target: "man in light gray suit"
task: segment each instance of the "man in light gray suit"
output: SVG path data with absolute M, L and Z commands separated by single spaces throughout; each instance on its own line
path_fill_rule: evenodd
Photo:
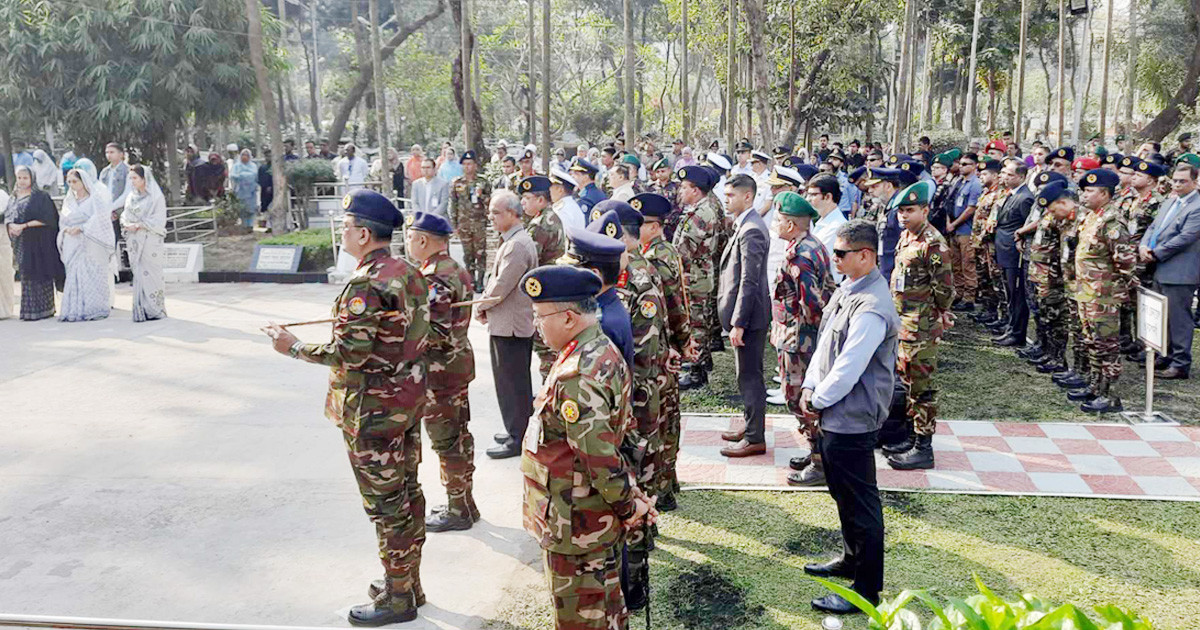
M 1155 263 L 1154 278 L 1154 290 L 1166 296 L 1168 301 L 1168 367 L 1155 373 L 1159 379 L 1185 379 L 1189 377 L 1193 331 L 1193 319 L 1190 311 L 1192 296 L 1200 283 L 1200 195 L 1197 191 L 1198 168 L 1182 161 L 1176 166 L 1172 177 L 1173 195 L 1163 203 L 1156 218 L 1143 237 L 1138 250 L 1142 261 Z
M 421 171 L 423 177 L 413 182 L 412 193 L 413 207 L 418 211 L 436 214 L 448 220 L 449 184 L 444 180 L 437 176 L 435 160 L 427 158 L 422 161 Z
M 721 256 L 719 283 L 718 312 L 722 327 L 727 331 L 735 351 L 735 363 L 739 389 L 743 402 L 743 428 L 726 431 L 721 437 L 736 444 L 721 449 L 721 454 L 728 457 L 743 457 L 764 453 L 766 449 L 764 432 L 765 422 L 766 390 L 763 379 L 763 354 L 770 321 L 770 301 L 766 284 L 766 269 L 769 240 L 768 230 L 761 216 L 753 208 L 757 185 L 750 175 L 740 174 L 733 177 L 726 186 L 726 212 L 734 217 L 735 233 Z

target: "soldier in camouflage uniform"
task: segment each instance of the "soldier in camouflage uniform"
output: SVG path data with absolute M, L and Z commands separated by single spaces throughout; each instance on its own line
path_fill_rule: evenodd
M 560 219 L 551 208 L 550 188 L 551 180 L 547 177 L 534 175 L 523 180 L 517 185 L 526 219 L 526 229 L 536 246 L 539 265 L 555 264 L 566 251 L 567 239 Z M 549 348 L 535 331 L 533 342 L 534 350 L 539 358 L 539 370 L 544 380 L 557 356 L 556 352 Z
M 273 324 L 265 329 L 277 351 L 313 363 L 330 366 L 331 374 L 325 414 L 341 428 L 366 512 L 375 525 L 386 579 L 371 603 L 351 608 L 348 619 L 354 625 L 376 626 L 416 619 L 418 606 L 425 603 L 419 576 L 420 555 L 425 536 L 425 501 L 416 475 L 421 453 L 420 424 L 426 398 L 426 365 L 424 360 L 430 329 L 427 283 L 409 262 L 388 256 L 392 231 L 401 224 L 401 215 L 392 203 L 377 192 L 361 189 L 346 195 L 343 248 L 361 261 L 334 305 L 333 341 L 325 344 L 305 344 L 285 329 Z
M 1076 255 L 1076 277 L 1081 320 L 1091 362 L 1090 387 L 1072 391 L 1069 395 L 1070 400 L 1088 401 L 1081 405 L 1082 410 L 1095 413 L 1122 410 L 1120 399 L 1110 390 L 1121 374 L 1121 360 L 1119 344 L 1119 306 L 1126 301 L 1139 284 L 1134 274 L 1136 266 L 1136 245 L 1132 240 L 1120 211 L 1113 202 L 1113 195 L 1119 182 L 1118 174 L 1106 169 L 1094 169 L 1086 173 L 1079 182 L 1087 210 L 1079 229 L 1079 243 Z
M 1060 233 L 1062 268 L 1067 301 L 1067 323 L 1071 341 L 1071 365 L 1066 371 L 1055 373 L 1052 380 L 1061 387 L 1068 389 L 1078 389 L 1088 384 L 1087 376 L 1090 372 L 1090 363 L 1087 344 L 1084 338 L 1080 315 L 1078 284 L 1076 280 L 1075 263 L 1079 239 L 1079 229 L 1082 218 L 1077 202 L 1074 208 L 1061 220 Z M 1075 195 L 1077 188 L 1072 181 L 1068 186 L 1071 195 Z
M 479 513 L 472 496 L 474 441 L 468 427 L 470 416 L 468 385 L 475 377 L 474 354 L 468 336 L 471 308 L 451 305 L 470 300 L 471 275 L 448 254 L 449 239 L 453 231 L 448 221 L 436 215 L 420 212 L 409 216 L 406 243 L 408 255 L 420 265 L 420 271 L 429 286 L 429 298 L 431 331 L 426 359 L 427 367 L 427 392 L 423 422 L 433 448 L 439 459 L 441 481 L 446 490 L 448 504 L 432 511 L 426 522 L 426 531 L 435 532 L 470 529 L 473 523 L 479 520 Z
M 524 477 L 523 525 L 543 549 L 545 573 L 554 604 L 555 628 L 561 630 L 618 630 L 625 629 L 628 615 L 620 585 L 620 549 L 628 533 L 652 524 L 656 516 L 652 501 L 637 487 L 632 471 L 618 450 L 631 423 L 631 374 L 622 355 L 601 330 L 594 313 L 598 309 L 593 296 L 601 290 L 600 278 L 586 269 L 566 266 L 542 266 L 527 273 L 521 281 L 522 290 L 534 301 L 534 318 L 545 339 L 560 355 L 537 397 L 534 412 L 524 439 L 521 467 Z
M 867 166 L 857 168 L 849 173 L 848 178 L 862 193 L 862 202 L 852 218 L 866 220 L 875 225 L 879 224 L 881 215 L 885 215 L 884 206 L 881 202 L 869 194 L 869 187 L 866 183 Z
M 996 319 L 1001 301 L 1000 293 L 994 283 L 988 265 L 988 250 L 983 239 L 984 229 L 988 222 L 995 199 L 1000 189 L 998 178 L 999 170 L 989 170 L 985 168 L 986 164 L 981 164 L 978 173 L 982 189 L 976 209 L 976 219 L 972 224 L 972 233 L 977 273 L 977 301 L 980 307 L 980 312 L 972 317 L 977 323 Z
M 893 445 L 888 460 L 890 467 L 902 470 L 934 468 L 932 437 L 936 431 L 936 403 L 932 380 L 937 363 L 937 346 L 944 332 L 952 323 L 950 308 L 954 297 L 953 276 L 945 238 L 926 220 L 934 187 L 931 181 L 922 181 L 910 186 L 892 198 L 891 202 L 904 229 L 899 241 L 891 281 L 896 308 L 901 320 L 897 374 L 908 387 L 907 407 L 914 435 L 911 448 L 902 452 Z
M 995 333 L 1005 327 L 1009 318 L 1008 309 L 1008 300 L 1004 270 L 998 263 L 995 242 L 995 238 L 999 214 L 1013 190 L 999 184 L 999 173 L 1002 168 L 1002 162 L 998 160 L 989 160 L 984 164 L 983 171 L 996 179 L 996 188 L 990 198 L 990 207 L 979 238 L 984 244 L 986 269 L 997 300 L 996 319 L 981 321 Z
M 672 179 L 671 166 L 664 157 L 653 165 L 652 176 L 647 188 L 647 192 L 655 193 L 664 197 L 670 202 L 672 210 L 665 223 L 665 235 L 668 241 L 672 239 L 676 228 L 682 216 L 682 209 L 678 201 L 679 183 Z
M 1036 315 L 1039 319 L 1038 331 L 1043 337 L 1039 340 L 1043 349 L 1043 357 L 1035 363 L 1040 373 L 1054 373 L 1066 370 L 1066 345 L 1069 334 L 1068 315 L 1068 299 L 1064 282 L 1061 226 L 1065 220 L 1073 220 L 1074 201 L 1064 181 L 1041 186 L 1035 202 L 1041 213 L 1037 229 L 1029 248 L 1029 278 L 1037 288 L 1038 311 Z
M 466 150 L 462 157 L 463 175 L 451 181 L 449 210 L 451 221 L 456 228 L 464 250 L 464 259 L 466 267 L 472 276 L 476 290 L 482 290 L 483 278 L 486 268 L 486 246 L 487 214 L 492 192 L 492 185 L 485 178 L 477 176 L 477 157 L 474 151 Z
M 783 392 L 788 408 L 799 420 L 801 431 L 810 442 L 810 455 L 788 462 L 795 472 L 789 474 L 788 482 L 793 485 L 818 485 L 824 483 L 825 473 L 817 448 L 817 417 L 802 413 L 800 405 L 803 380 L 816 345 L 823 309 L 836 287 L 832 274 L 832 263 L 824 244 L 811 233 L 811 224 L 821 216 L 803 197 L 794 192 L 782 192 L 775 196 L 775 232 L 788 243 L 784 259 L 773 280 L 770 342 L 777 352 Z
M 677 251 L 664 237 L 664 221 L 671 211 L 671 204 L 665 197 L 652 193 L 642 193 L 630 200 L 630 205 L 641 213 L 645 220 L 639 234 L 641 252 L 654 268 L 660 280 L 663 292 L 666 322 L 662 327 L 663 338 L 660 344 L 667 355 L 657 381 L 660 399 L 660 433 L 662 449 L 654 461 L 655 477 L 645 490 L 658 496 L 658 508 L 663 511 L 670 511 L 676 508 L 675 494 L 679 488 L 675 466 L 678 457 L 681 423 L 678 377 L 681 361 L 694 361 L 697 353 L 691 337 L 690 322 L 690 304 L 682 261 Z
M 687 279 L 686 287 L 689 296 L 692 340 L 697 347 L 698 355 L 695 361 L 684 366 L 684 373 L 680 380 L 680 391 L 707 385 L 707 366 L 711 366 L 711 333 L 710 311 L 714 310 L 713 295 L 716 279 L 714 266 L 721 253 L 719 248 L 724 230 L 724 220 L 720 206 L 713 203 L 711 191 L 717 180 L 714 172 L 706 166 L 687 166 L 680 170 L 680 201 L 684 207 L 684 212 L 674 237 L 673 244 L 682 258 Z
M 1130 155 L 1121 160 L 1121 173 L 1130 180 L 1127 193 L 1117 201 L 1134 244 L 1139 243 L 1156 217 L 1165 197 L 1156 188 L 1157 180 L 1168 173 L 1165 166 L 1145 161 Z M 1134 338 L 1137 329 L 1136 316 L 1136 300 L 1131 299 L 1121 306 L 1121 338 L 1122 350 L 1127 354 L 1137 354 L 1144 352 Z M 1150 286 L 1153 280 L 1153 272 L 1148 263 L 1139 260 L 1134 274 L 1144 286 Z

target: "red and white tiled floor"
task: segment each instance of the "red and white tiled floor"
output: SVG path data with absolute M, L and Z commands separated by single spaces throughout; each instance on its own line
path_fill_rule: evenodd
M 1200 501 L 1200 427 L 1107 424 L 1017 423 L 974 421 L 940 421 L 934 441 L 936 468 L 925 471 L 894 471 L 877 451 L 878 482 L 883 489 L 1064 496 L 1148 498 Z M 732 460 L 718 454 L 726 444 L 719 435 L 729 427 L 729 416 L 684 415 L 678 471 L 681 484 L 709 486 L 787 487 L 788 459 L 808 453 L 807 440 L 796 431 L 797 422 L 789 416 L 767 416 L 766 454 Z

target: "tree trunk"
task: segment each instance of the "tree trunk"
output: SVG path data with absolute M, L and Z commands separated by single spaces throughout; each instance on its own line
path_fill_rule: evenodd
M 934 98 L 933 73 L 933 53 L 934 43 L 931 30 L 927 28 L 924 37 L 925 45 L 924 52 L 923 85 L 923 98 L 921 118 L 921 128 L 925 131 L 931 130 L 932 124 L 932 114 Z
M 279 234 L 290 231 L 287 215 L 289 197 L 286 178 L 283 169 L 283 142 L 278 115 L 271 93 L 266 66 L 264 61 L 261 18 L 261 3 L 257 0 L 245 0 L 248 22 L 248 39 L 251 61 L 255 71 L 256 83 L 264 108 L 267 127 L 270 135 L 273 155 L 272 166 L 273 184 L 276 192 L 269 210 L 272 232 Z
M 743 0 L 743 7 L 749 35 L 751 59 L 760 61 L 753 64 L 754 91 L 751 92 L 757 95 L 756 104 L 761 146 L 774 146 L 775 140 L 770 102 L 767 96 L 770 92 L 770 68 L 766 61 L 768 58 L 764 43 L 764 28 L 766 20 L 763 9 L 763 0 Z
M 623 75 L 624 81 L 622 82 L 624 107 L 623 106 L 624 117 L 623 124 L 626 149 L 632 149 L 636 140 L 635 132 L 634 93 L 635 71 L 635 57 L 634 53 L 632 0 L 623 0 L 623 36 L 624 54 Z
M 639 68 L 635 70 L 637 97 L 635 127 L 639 133 L 643 126 L 644 103 L 645 95 L 645 88 L 642 74 Z M 648 10 L 644 8 L 642 14 L 640 22 L 640 45 L 645 45 L 646 41 L 647 18 Z
M 357 79 L 346 93 L 343 101 L 329 129 L 329 137 L 331 144 L 335 144 L 343 135 L 347 123 L 355 108 L 370 86 L 373 79 L 374 70 L 373 65 L 369 65 L 369 61 L 364 61 Z M 416 21 L 401 28 L 393 35 L 381 49 L 381 57 L 390 58 L 398 47 L 411 35 L 442 14 L 446 8 L 445 0 L 438 0 L 438 4 L 425 15 Z
M 907 100 L 906 90 L 908 82 L 909 58 L 909 44 L 912 30 L 912 18 L 916 0 L 906 0 L 905 7 L 904 21 L 897 35 L 897 42 L 898 56 L 896 77 L 893 83 L 894 91 L 895 114 L 890 137 L 891 149 L 893 153 L 898 153 L 903 140 L 902 135 L 904 126 L 903 122 L 907 114 L 906 108 Z
M 180 186 L 178 180 L 180 171 L 178 161 L 178 131 L 174 121 L 169 121 L 164 129 L 166 142 L 165 179 L 167 188 L 165 192 L 166 201 L 168 206 L 174 205 L 179 197 Z
M 4 170 L 7 187 L 11 190 L 15 185 L 15 166 L 13 162 L 13 151 L 11 131 L 7 123 L 0 123 L 0 148 L 3 152 L 3 160 Z M 7 237 L 7 233 L 0 236 Z
M 802 116 L 802 106 L 814 96 L 813 92 L 816 88 L 817 77 L 831 55 L 831 50 L 825 47 L 816 55 L 808 65 L 809 71 L 806 77 L 802 88 L 797 95 L 796 104 L 790 114 L 790 119 L 787 129 L 784 133 L 783 144 L 789 146 L 794 146 L 797 137 L 802 123 L 806 121 L 806 116 Z
M 977 52 L 980 24 L 982 16 L 982 0 L 976 0 L 974 11 L 974 16 L 971 43 L 969 67 L 966 79 L 967 97 L 967 110 L 962 129 L 969 139 L 974 133 L 976 113 L 976 90 L 974 84 L 977 67 Z
M 386 165 L 388 160 L 387 149 L 389 145 L 386 100 L 384 89 L 384 76 L 382 58 L 379 49 L 381 43 L 379 6 L 379 0 L 369 0 L 369 16 L 371 35 L 371 52 L 372 66 L 381 70 L 374 74 L 372 83 L 374 88 L 375 102 L 375 116 L 376 130 L 381 166 Z
M 303 45 L 306 61 L 310 102 L 309 105 L 311 119 L 315 134 L 315 140 L 319 140 L 321 136 L 321 127 L 317 92 L 318 92 L 316 69 L 316 57 L 318 53 L 314 42 L 311 53 L 309 53 L 309 46 Z
M 1050 73 L 1044 51 L 1043 47 L 1039 46 L 1038 51 L 1039 61 L 1044 75 L 1044 79 L 1047 87 L 1046 94 L 1045 117 L 1045 126 L 1043 130 L 1043 135 L 1048 138 L 1050 137 L 1052 114 L 1053 116 L 1053 92 Z
M 478 103 L 471 102 L 470 106 L 471 118 L 471 139 L 463 139 L 466 147 L 475 150 L 479 156 L 478 162 L 482 165 L 487 163 L 490 157 L 482 137 L 482 119 Z M 462 49 L 459 47 L 458 53 L 452 63 L 452 91 L 455 99 L 455 103 L 461 117 L 464 112 L 464 86 Z M 462 20 L 462 0 L 450 0 L 450 7 L 452 16 L 456 29 L 460 32 L 463 27 Z M 475 38 L 473 32 L 468 32 L 468 45 L 470 50 L 474 49 Z M 473 97 L 468 94 L 472 101 Z
M 1136 94 L 1136 73 L 1139 41 L 1137 35 L 1137 19 L 1136 0 L 1130 0 L 1126 71 L 1127 93 L 1123 107 L 1125 123 L 1124 133 L 1130 136 L 1128 147 L 1136 146 L 1136 138 L 1132 138 L 1133 128 L 1134 105 Z M 1187 67 L 1194 65 L 1197 59 L 1193 52 L 1193 62 Z
M 1154 119 L 1138 132 L 1139 137 L 1160 141 L 1178 125 L 1182 119 L 1182 107 L 1192 107 L 1200 94 L 1200 34 L 1196 39 L 1196 44 L 1190 54 L 1189 59 L 1186 65 L 1187 73 L 1180 88 L 1163 109 L 1156 115 Z M 1200 0 L 1191 0 L 1191 8 L 1193 16 L 1200 16 Z

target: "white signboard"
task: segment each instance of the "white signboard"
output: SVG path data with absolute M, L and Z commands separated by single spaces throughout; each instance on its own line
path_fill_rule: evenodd
M 164 258 L 163 265 L 164 281 L 169 282 L 199 282 L 199 272 L 204 270 L 203 246 L 199 244 L 164 244 Z
M 297 272 L 303 250 L 302 246 L 278 245 L 256 245 L 254 259 L 250 271 L 261 272 Z
M 1138 291 L 1138 338 L 1160 355 L 1165 354 L 1168 345 L 1167 326 L 1167 298 L 1163 295 L 1143 288 Z

